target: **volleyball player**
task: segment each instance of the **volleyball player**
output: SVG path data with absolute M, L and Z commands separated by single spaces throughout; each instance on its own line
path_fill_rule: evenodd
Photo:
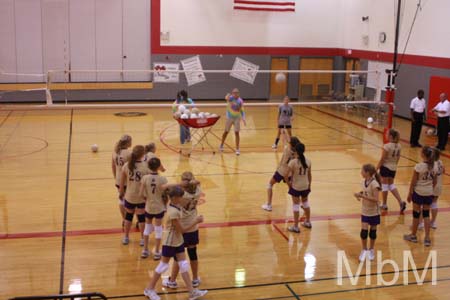
M 375 257 L 374 247 L 377 236 L 377 227 L 380 223 L 379 191 L 381 190 L 381 181 L 380 177 L 376 171 L 376 168 L 371 164 L 366 164 L 362 166 L 361 175 L 363 177 L 362 190 L 358 193 L 353 194 L 359 202 L 360 200 L 362 205 L 361 226 L 360 236 L 362 245 L 362 250 L 359 257 L 359 261 L 363 261 L 367 258 L 372 261 Z M 370 237 L 370 244 L 368 249 L 367 245 L 367 238 Z
M 156 154 L 156 144 L 152 142 L 145 146 L 145 151 L 148 158 L 149 159 L 154 158 L 152 157 L 157 157 Z M 162 161 L 160 165 L 159 171 L 164 172 L 166 171 L 165 167 L 163 166 Z
M 284 177 L 289 186 L 289 193 L 292 197 L 293 205 L 294 225 L 288 227 L 288 231 L 299 233 L 300 231 L 298 226 L 299 222 L 300 200 L 301 201 L 301 205 L 304 211 L 305 220 L 301 225 L 307 228 L 311 228 L 310 215 L 311 215 L 310 206 L 308 200 L 308 196 L 311 190 L 311 182 L 312 178 L 311 171 L 311 161 L 304 156 L 305 148 L 304 144 L 298 143 L 295 148 L 296 154 L 296 158 L 292 159 L 288 164 L 289 171 L 287 176 Z M 289 175 L 291 176 L 289 180 Z
M 292 105 L 289 104 L 289 100 L 290 100 L 288 96 L 285 96 L 283 100 L 283 104 L 279 106 L 278 113 L 278 129 L 277 136 L 273 145 L 272 146 L 273 149 L 277 149 L 278 143 L 280 139 L 281 131 L 284 130 L 285 140 L 286 141 L 288 141 L 292 135 L 292 125 L 293 109 Z
M 200 198 L 203 194 L 200 187 L 200 182 L 195 179 L 194 175 L 190 172 L 184 172 L 181 177 L 181 185 L 185 191 L 183 197 L 185 204 L 181 207 L 182 213 L 182 218 L 180 219 L 181 225 L 185 227 L 194 222 L 198 214 L 197 205 Z M 186 232 L 183 233 L 184 245 L 187 249 L 192 272 L 192 287 L 198 287 L 201 282 L 198 273 L 198 265 L 197 246 L 199 243 L 199 230 L 197 225 L 195 225 Z M 179 270 L 178 264 L 173 264 L 171 276 L 163 281 L 163 286 L 171 288 L 177 288 L 178 286 L 176 280 Z
M 128 161 L 131 155 L 131 151 L 129 149 L 132 144 L 132 139 L 130 135 L 124 134 L 116 144 L 112 156 L 112 163 L 111 161 L 112 168 L 112 172 L 115 179 L 115 185 L 118 191 L 119 191 L 121 179 L 122 169 L 123 165 Z M 124 227 L 125 211 L 124 203 L 123 199 L 119 196 L 119 210 L 121 214 L 122 218 L 122 227 Z M 123 188 L 126 189 L 126 186 Z
M 120 197 L 124 199 L 124 206 L 126 210 L 125 217 L 125 233 L 122 242 L 126 246 L 129 242 L 129 234 L 134 214 L 136 213 L 138 219 L 141 235 L 143 235 L 145 220 L 145 201 L 140 194 L 141 181 L 144 176 L 150 173 L 150 169 L 148 167 L 148 162 L 145 153 L 145 148 L 141 144 L 133 147 L 130 159 L 127 163 L 125 163 L 122 169 L 122 174 L 120 188 Z M 144 244 L 143 236 L 139 244 L 143 247 Z M 125 186 L 127 187 L 125 191 Z
M 145 227 L 143 235 L 144 235 L 144 247 L 141 256 L 143 258 L 147 258 L 150 254 L 148 247 L 149 241 L 149 236 L 154 230 L 155 234 L 155 249 L 153 253 L 153 259 L 158 261 L 161 257 L 160 247 L 163 231 L 162 222 L 166 209 L 166 205 L 163 198 L 163 195 L 165 191 L 169 186 L 166 178 L 158 174 L 158 171 L 161 167 L 161 162 L 159 158 L 153 157 L 148 160 L 148 166 L 151 172 L 150 174 L 143 176 L 140 190 L 140 194 L 146 202 L 145 209 Z
M 400 160 L 401 146 L 399 143 L 399 132 L 394 129 L 389 129 L 388 135 L 389 143 L 384 144 L 381 157 L 376 169 L 380 171 L 382 186 L 382 205 L 381 207 L 384 211 L 388 209 L 387 202 L 387 198 L 389 190 L 393 194 L 399 204 L 401 213 L 405 212 L 406 206 L 406 202 L 401 200 L 401 197 L 397 189 L 394 184 L 394 180 L 396 173 L 398 161 Z
M 203 222 L 203 216 L 196 216 L 192 223 L 185 226 L 183 226 L 181 222 L 184 191 L 181 186 L 174 186 L 169 191 L 170 205 L 168 206 L 167 213 L 168 218 L 167 223 L 167 230 L 164 236 L 162 251 L 162 258 L 158 266 L 156 267 L 153 275 L 143 293 L 151 300 L 161 300 L 154 289 L 162 274 L 169 269 L 169 262 L 172 257 L 176 258 L 182 278 L 189 292 L 189 299 L 192 300 L 199 298 L 206 295 L 207 291 L 193 288 L 189 272 L 189 264 L 186 259 L 184 251 L 184 246 L 183 233 L 189 231 L 190 229 L 198 224 Z
M 227 100 L 226 123 L 224 133 L 223 132 L 221 143 L 219 149 L 222 152 L 224 148 L 224 144 L 227 136 L 233 125 L 234 127 L 236 147 L 236 155 L 240 155 L 240 134 L 239 136 L 240 129 L 240 125 L 241 119 L 245 126 L 245 114 L 243 105 L 244 105 L 243 99 L 240 97 L 240 93 L 238 89 L 234 88 L 231 94 L 228 93 L 225 97 L 226 102 Z
M 294 158 L 294 153 L 296 145 L 300 143 L 299 139 L 296 137 L 291 137 L 289 143 L 285 146 L 282 157 L 280 161 L 279 165 L 276 171 L 270 180 L 267 189 L 268 198 L 267 199 L 267 203 L 262 205 L 261 208 L 267 211 L 272 211 L 273 186 L 277 183 L 281 182 L 286 176 L 289 171 L 288 164 L 291 159 Z
M 425 231 L 424 246 L 431 246 L 430 231 L 430 207 L 433 201 L 434 188 L 436 185 L 436 174 L 434 157 L 434 153 L 433 149 L 427 146 L 424 146 L 421 152 L 422 162 L 415 165 L 414 172 L 412 177 L 407 202 L 413 202 L 413 220 L 411 233 L 404 235 L 404 240 L 411 241 L 409 242 L 417 243 L 417 237 L 416 235 L 419 223 L 420 216 L 422 215 L 424 222 Z

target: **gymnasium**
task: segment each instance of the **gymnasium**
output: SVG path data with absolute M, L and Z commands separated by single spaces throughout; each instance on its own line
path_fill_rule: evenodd
M 0 299 L 29 300 L 58 299 L 224 299 L 265 300 L 288 299 L 422 299 L 448 299 L 450 288 L 450 204 L 449 153 L 450 37 L 449 0 L 0 0 Z M 132 168 L 145 168 L 147 176 L 159 176 L 160 202 L 170 195 L 160 218 L 148 210 L 153 196 L 145 196 L 145 183 Z M 190 211 L 185 204 L 192 183 L 195 188 L 194 225 L 181 225 Z M 196 226 L 197 242 L 188 242 L 187 235 Z M 138 203 L 131 202 L 133 183 Z M 174 260 L 168 252 L 181 247 Z M 177 265 L 182 273 L 173 278 Z M 172 238 L 181 235 L 179 246 Z

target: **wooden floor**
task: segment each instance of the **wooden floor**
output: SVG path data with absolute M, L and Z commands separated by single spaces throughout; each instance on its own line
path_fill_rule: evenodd
M 351 195 L 360 188 L 360 166 L 368 162 L 376 164 L 381 150 L 382 136 L 377 125 L 372 130 L 365 127 L 365 118 L 342 110 L 316 106 L 295 108 L 294 132 L 305 144 L 313 166 L 311 202 L 313 230 L 302 230 L 302 234 L 290 234 L 286 229 L 291 213 L 291 203 L 285 184 L 274 187 L 274 208 L 271 214 L 260 209 L 266 198 L 266 186 L 281 156 L 281 149 L 274 152 L 271 148 L 275 133 L 276 108 L 249 108 L 247 125 L 242 132 L 241 156 L 237 157 L 231 151 L 220 154 L 196 151 L 190 158 L 179 154 L 178 128 L 167 109 L 140 109 L 146 116 L 129 118 L 113 116 L 117 111 L 111 109 L 62 111 L 0 111 L 0 299 L 30 295 L 74 292 L 101 292 L 111 298 L 143 298 L 142 293 L 150 272 L 158 263 L 140 258 L 139 235 L 134 233 L 128 246 L 121 245 L 121 233 L 116 194 L 110 168 L 111 151 L 115 142 L 124 132 L 132 135 L 134 145 L 155 141 L 171 182 L 177 181 L 182 171 L 191 170 L 201 180 L 207 202 L 198 208 L 205 217 L 205 223 L 200 231 L 201 243 L 199 247 L 201 287 L 210 290 L 206 299 L 301 299 L 445 299 L 450 289 L 450 207 L 449 176 L 444 176 L 444 191 L 439 203 L 438 229 L 432 232 L 433 246 L 426 249 L 421 242 L 413 245 L 402 241 L 402 235 L 408 231 L 411 220 L 410 206 L 405 216 L 400 216 L 395 201 L 389 197 L 390 214 L 383 217 L 378 234 L 377 246 L 385 259 L 394 259 L 403 269 L 403 250 L 411 250 L 418 268 L 422 268 L 431 250 L 437 250 L 437 285 L 431 285 L 431 271 L 427 273 L 424 285 L 416 285 L 412 270 L 406 273 L 410 280 L 409 285 L 403 285 L 403 273 L 393 286 L 378 285 L 374 275 L 368 285 L 365 274 L 354 286 L 347 278 L 338 286 L 337 275 L 337 250 L 345 250 L 353 272 L 357 269 L 360 249 L 360 204 Z M 408 143 L 402 142 L 403 150 L 395 183 L 402 196 L 406 197 L 413 166 L 420 158 L 420 150 L 409 148 Z M 187 299 L 180 279 L 180 288 L 176 291 L 157 290 L 168 294 L 162 299 Z M 397 118 L 394 123 L 405 140 L 409 140 L 409 122 Z M 382 269 L 386 281 L 392 278 L 392 267 L 386 266 Z M 433 145 L 436 140 L 423 134 L 421 143 Z M 214 129 L 214 133 L 221 135 L 224 124 L 222 119 Z M 65 246 L 62 250 L 62 234 L 65 221 L 67 228 Z M 91 153 L 90 144 L 99 144 L 99 153 Z M 449 152 L 445 152 L 444 162 L 449 169 Z M 377 263 L 373 262 L 370 272 L 376 272 Z M 228 143 L 233 146 L 233 137 L 229 136 Z M 210 111 L 224 114 L 219 108 Z M 214 147 L 219 142 L 212 140 Z

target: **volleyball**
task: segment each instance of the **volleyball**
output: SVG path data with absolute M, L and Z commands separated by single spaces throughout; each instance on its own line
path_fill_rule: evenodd
M 189 109 L 185 109 L 183 112 L 183 114 L 185 114 L 189 116 L 191 113 Z
M 179 105 L 178 107 L 178 111 L 182 113 L 186 110 L 186 107 L 183 105 Z
M 277 73 L 275 77 L 275 81 L 278 83 L 280 83 L 285 82 L 286 78 L 286 75 L 283 73 Z
M 92 146 L 91 144 L 91 151 L 95 153 L 98 152 L 98 145 L 97 144 L 93 144 Z
M 430 136 L 435 134 L 435 130 L 433 128 L 429 128 L 426 132 L 427 135 L 431 135 Z
M 182 115 L 181 112 L 175 112 L 174 114 L 174 118 L 177 119 L 179 119 L 181 116 Z
M 192 108 L 191 112 L 197 114 L 201 111 L 197 108 Z
M 370 116 L 367 120 L 368 123 L 373 123 L 374 121 L 375 120 L 371 117 Z
M 189 116 L 186 114 L 182 114 L 181 117 L 181 119 L 189 119 Z
M 192 119 L 194 119 L 198 117 L 197 114 L 193 113 L 190 115 L 191 120 Z

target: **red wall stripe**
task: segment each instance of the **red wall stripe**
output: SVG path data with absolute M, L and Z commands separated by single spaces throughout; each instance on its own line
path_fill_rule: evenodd
M 240 55 L 289 55 L 312 56 L 344 56 L 344 57 L 365 59 L 378 61 L 391 62 L 393 58 L 393 53 L 352 49 L 326 48 L 281 47 L 234 47 L 227 46 L 223 47 L 219 46 L 163 46 L 160 44 L 161 12 L 161 0 L 151 0 L 151 54 L 206 54 L 215 55 L 219 54 Z M 444 57 L 437 57 L 406 54 L 403 58 L 403 63 L 407 64 L 445 69 L 450 69 L 450 58 Z M 399 58 L 401 61 L 402 54 Z
M 235 0 L 234 3 L 241 4 L 259 5 L 263 5 L 288 6 L 295 6 L 295 2 L 272 2 L 266 1 L 268 2 L 262 1 L 253 1 L 239 0 Z
M 284 8 L 286 9 L 280 8 L 264 8 L 254 7 L 250 7 L 234 6 L 234 9 L 236 10 L 240 10 L 259 11 L 264 11 L 289 12 L 295 12 L 295 9 L 293 8 Z

